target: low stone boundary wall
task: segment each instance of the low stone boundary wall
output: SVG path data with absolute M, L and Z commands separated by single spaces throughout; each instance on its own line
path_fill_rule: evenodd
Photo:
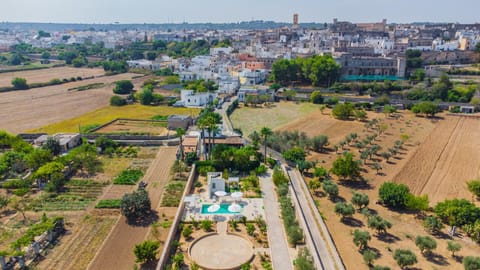
M 185 207 L 184 199 L 190 192 L 193 187 L 194 181 L 197 175 L 196 168 L 195 164 L 193 164 L 181 200 L 174 219 L 172 223 L 170 231 L 164 244 L 164 248 L 157 265 L 156 270 L 160 270 L 165 269 L 167 263 L 170 257 L 171 252 L 172 244 L 175 239 L 178 232 L 179 226 L 182 219 Z

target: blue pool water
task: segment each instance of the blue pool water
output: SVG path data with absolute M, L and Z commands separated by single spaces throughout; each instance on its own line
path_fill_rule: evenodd
M 230 212 L 228 209 L 228 207 L 232 204 L 220 204 L 220 208 L 218 211 L 214 212 L 208 212 L 208 208 L 213 204 L 203 204 L 201 210 L 201 214 L 237 214 L 240 212 Z M 243 205 L 240 204 L 240 205 L 243 209 Z

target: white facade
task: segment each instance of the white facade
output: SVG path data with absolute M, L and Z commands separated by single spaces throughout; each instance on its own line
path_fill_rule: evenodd
M 127 61 L 129 68 L 137 68 L 151 70 L 159 70 L 161 67 L 160 63 L 155 62 L 143 59 L 141 60 L 133 60 Z
M 213 196 L 216 191 L 225 191 L 225 187 L 226 187 L 225 183 L 226 181 L 222 177 L 222 173 L 220 172 L 209 172 L 207 175 L 208 195 L 209 193 L 210 198 Z
M 195 93 L 195 91 L 191 90 L 181 90 L 181 100 L 179 105 L 181 105 L 187 107 L 203 107 L 210 103 L 212 103 L 217 96 L 217 94 L 215 93 L 204 92 L 200 93 Z
M 217 55 L 221 53 L 226 54 L 231 54 L 231 53 L 233 49 L 232 47 L 220 47 L 218 48 L 211 48 L 210 51 L 210 55 Z
M 188 81 L 197 80 L 197 74 L 193 72 L 183 71 L 178 73 L 179 77 L 179 80 L 183 82 L 184 81 Z
M 453 51 L 458 49 L 459 47 L 459 43 L 457 40 L 451 41 L 445 41 L 441 39 L 435 39 L 433 42 L 433 47 L 435 51 Z
M 219 77 L 217 83 L 219 87 L 218 92 L 217 90 L 218 93 L 231 94 L 235 94 L 240 87 L 240 81 L 238 77 L 234 77 L 226 76 L 224 77 Z

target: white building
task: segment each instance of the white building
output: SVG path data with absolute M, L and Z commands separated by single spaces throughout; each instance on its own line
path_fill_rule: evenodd
M 245 102 L 247 95 L 258 95 L 258 96 L 267 94 L 271 96 L 271 100 L 273 100 L 273 97 L 274 91 L 269 89 L 264 89 L 246 88 L 241 88 L 238 90 L 237 97 L 239 102 Z
M 215 93 L 205 92 L 197 93 L 196 94 L 194 90 L 181 90 L 181 99 L 179 102 L 175 103 L 175 106 L 194 107 L 203 107 L 211 103 L 217 98 L 217 94 Z
M 217 85 L 218 83 L 219 88 L 217 92 L 219 93 L 230 94 L 235 94 L 238 90 L 240 87 L 240 81 L 238 77 L 226 76 L 220 76 L 217 80 Z
M 216 191 L 225 191 L 226 189 L 226 183 L 225 179 L 222 178 L 222 173 L 220 172 L 208 172 L 207 177 L 208 193 L 210 198 L 214 195 Z
M 458 49 L 459 48 L 459 44 L 458 40 L 449 41 L 445 41 L 442 39 L 438 38 L 433 41 L 433 49 L 436 51 L 453 51 Z
M 231 53 L 233 49 L 232 47 L 220 47 L 218 48 L 211 48 L 210 51 L 210 55 L 217 55 L 221 53 L 226 54 L 231 54 Z
M 129 68 L 137 68 L 151 70 L 159 70 L 161 67 L 160 63 L 147 60 L 143 59 L 139 60 L 131 60 L 127 61 Z

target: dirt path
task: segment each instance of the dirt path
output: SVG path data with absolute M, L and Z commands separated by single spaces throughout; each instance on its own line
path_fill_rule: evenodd
M 462 198 L 470 199 L 471 196 L 466 187 L 466 182 L 479 177 L 480 157 L 480 121 L 472 118 L 458 117 L 448 117 L 439 123 L 422 145 L 417 150 L 405 166 L 393 179 L 393 181 L 407 184 L 415 194 L 428 194 L 432 205 L 445 199 Z
M 135 245 L 145 240 L 151 227 L 147 226 L 132 226 L 126 223 L 126 219 L 122 216 L 105 242 L 88 268 L 92 270 L 100 269 L 105 270 L 111 269 L 114 270 L 130 270 L 134 264 L 135 258 L 133 253 L 133 249 Z M 153 209 L 159 209 L 160 199 L 165 186 L 168 181 L 170 169 L 175 159 L 176 147 L 161 147 L 154 160 L 143 179 L 148 185 L 147 189 L 149 192 L 151 203 Z

